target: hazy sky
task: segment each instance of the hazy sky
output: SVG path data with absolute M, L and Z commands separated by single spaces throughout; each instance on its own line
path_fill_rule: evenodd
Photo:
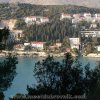
M 51 4 L 52 5 L 57 4 L 61 5 L 59 4 L 71 4 L 84 6 L 93 7 L 99 7 L 100 9 L 100 0 L 0 0 L 0 2 L 18 2 L 31 3 L 36 4 L 47 5 Z

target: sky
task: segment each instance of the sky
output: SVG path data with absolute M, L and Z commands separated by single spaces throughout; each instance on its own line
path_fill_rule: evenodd
M 100 8 L 100 0 L 0 0 L 0 2 L 7 2 L 5 3 L 10 2 L 19 2 L 23 3 L 21 2 L 26 3 L 36 4 L 43 5 L 58 5 L 67 4 L 71 4 L 83 6 L 92 7 L 96 8 Z

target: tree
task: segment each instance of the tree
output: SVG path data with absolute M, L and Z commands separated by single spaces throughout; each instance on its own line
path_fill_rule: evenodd
M 63 40 L 62 46 L 68 48 L 70 47 L 70 42 L 68 37 L 66 36 Z
M 10 56 L 6 57 L 6 59 L 2 62 L 0 62 L 0 92 L 2 92 L 6 90 L 7 90 L 8 87 L 10 87 L 11 83 L 14 78 L 14 77 L 16 74 L 16 65 L 18 62 L 16 57 L 14 56 L 8 55 Z
M 34 94 L 38 95 L 42 94 L 57 95 L 64 95 L 69 94 L 73 96 L 77 95 L 81 95 L 85 94 L 88 95 L 89 93 L 97 83 L 98 79 L 98 76 L 97 71 L 90 69 L 89 70 L 89 65 L 88 63 L 85 67 L 85 71 L 84 72 L 81 66 L 81 65 L 77 59 L 74 62 L 73 58 L 70 53 L 67 53 L 62 63 L 55 61 L 53 57 L 48 57 L 44 60 L 42 62 L 38 62 L 35 64 L 34 73 L 36 74 L 34 74 L 37 80 L 37 86 L 36 84 L 33 88 L 28 86 L 27 88 L 29 96 L 30 95 L 34 95 Z
M 33 48 L 29 45 L 27 46 L 25 46 L 24 50 L 27 51 L 31 51 L 32 49 Z
M 97 84 L 95 84 L 95 86 L 91 90 L 88 96 L 88 100 L 94 100 L 95 99 L 95 100 L 99 100 L 100 97 L 100 61 L 99 64 L 96 67 L 94 71 L 94 75 L 98 75 L 98 82 L 96 78 Z M 95 78 L 94 78 L 95 79 Z M 95 81 L 95 80 L 94 81 Z
M 15 28 L 18 29 L 25 29 L 26 28 L 26 24 L 24 20 L 23 19 L 19 19 L 16 21 Z
M 9 29 L 8 29 L 5 27 L 4 29 L 0 29 L 0 38 L 1 46 L 2 44 L 4 48 L 7 44 L 6 42 L 8 38 L 8 37 L 10 34 Z M 2 49 L 2 48 L 1 47 L 1 49 Z

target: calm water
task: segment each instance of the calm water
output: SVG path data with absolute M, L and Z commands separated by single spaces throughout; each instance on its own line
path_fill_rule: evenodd
M 25 57 L 27 58 L 23 57 L 20 57 L 22 58 L 18 58 L 19 63 L 17 64 L 17 68 L 16 70 L 17 74 L 12 83 L 11 87 L 8 88 L 7 91 L 3 92 L 5 93 L 5 100 L 9 100 L 8 98 L 11 96 L 15 95 L 17 93 L 23 93 L 23 94 L 27 93 L 27 89 L 26 91 L 27 85 L 29 85 L 33 86 L 31 85 L 36 83 L 35 77 L 34 79 L 33 74 L 33 69 L 36 62 L 43 59 L 44 58 L 33 58 Z M 100 58 L 94 58 L 96 59 L 92 58 L 84 58 L 80 57 L 79 60 L 82 64 L 83 66 L 86 65 L 89 61 L 91 68 L 93 68 L 97 65 L 100 60 Z M 59 61 L 61 61 L 62 58 L 55 58 Z

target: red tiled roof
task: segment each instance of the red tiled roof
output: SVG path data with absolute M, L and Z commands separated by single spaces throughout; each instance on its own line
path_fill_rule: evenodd
M 32 42 L 32 44 L 45 44 L 47 42 Z
M 62 13 L 62 15 L 67 16 L 71 16 L 71 14 L 68 14 Z

